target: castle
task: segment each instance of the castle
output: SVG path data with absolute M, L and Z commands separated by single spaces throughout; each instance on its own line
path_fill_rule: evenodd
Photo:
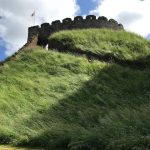
M 95 18 L 97 17 L 93 15 L 89 15 L 84 19 L 83 17 L 79 16 L 75 17 L 73 21 L 71 18 L 69 18 L 63 19 L 62 22 L 59 20 L 53 21 L 51 24 L 51 25 L 48 23 L 44 23 L 40 26 L 42 27 L 37 26 L 29 27 L 28 32 L 28 37 L 27 44 L 31 46 L 39 45 L 42 46 L 47 46 L 45 45 L 49 42 L 48 41 L 49 36 L 56 32 L 63 30 L 81 29 L 94 28 L 108 28 L 116 30 L 124 29 L 123 25 L 122 24 L 118 24 L 118 22 L 113 19 L 108 20 L 107 18 L 103 16 L 101 17 Z

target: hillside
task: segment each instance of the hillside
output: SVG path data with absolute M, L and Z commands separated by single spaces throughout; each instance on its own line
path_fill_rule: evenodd
M 24 49 L 17 54 L 16 57 L 4 63 L 0 68 L 0 144 L 10 144 L 20 146 L 35 147 L 51 150 L 86 150 L 143 150 L 150 149 L 150 70 L 149 66 L 150 42 L 137 35 L 123 31 L 103 30 L 92 29 L 88 30 L 64 31 L 56 33 L 48 39 L 51 48 L 48 52 L 40 47 L 36 47 L 31 50 Z
M 81 54 L 86 55 L 92 59 L 95 58 L 101 61 L 114 62 L 120 65 L 128 66 L 129 65 L 135 67 L 137 66 L 142 67 L 149 66 L 150 42 L 142 37 L 138 36 L 138 35 L 121 30 L 116 30 L 114 33 L 114 30 L 106 29 L 87 29 L 83 30 L 65 31 L 64 31 L 56 33 L 49 37 L 49 42 L 50 48 L 58 49 L 58 50 L 66 52 L 72 52 Z

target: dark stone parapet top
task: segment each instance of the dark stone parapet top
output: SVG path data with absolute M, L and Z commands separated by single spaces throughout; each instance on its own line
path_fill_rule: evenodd
M 57 32 L 63 30 L 81 29 L 94 28 L 108 28 L 116 30 L 122 30 L 124 29 L 123 25 L 118 23 L 118 22 L 113 19 L 108 20 L 107 18 L 103 16 L 101 17 L 96 18 L 96 16 L 92 15 L 87 15 L 85 19 L 81 16 L 76 16 L 73 21 L 71 18 L 66 18 L 62 20 L 62 22 L 59 20 L 53 21 L 50 25 L 49 23 L 45 23 L 41 24 L 41 27 L 37 26 L 29 27 L 28 32 L 28 43 L 30 43 L 33 41 L 31 40 L 38 41 L 36 42 L 38 43 L 34 42 L 35 45 L 40 45 L 45 46 L 48 42 L 48 40 L 49 36 L 55 32 Z M 33 40 L 36 38 L 38 40 Z

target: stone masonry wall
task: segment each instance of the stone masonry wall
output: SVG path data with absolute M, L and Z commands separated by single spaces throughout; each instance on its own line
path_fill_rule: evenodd
M 50 24 L 48 23 L 44 23 L 40 26 L 42 27 L 37 26 L 29 27 L 28 32 L 28 39 L 27 43 L 32 43 L 32 45 L 40 45 L 45 46 L 48 42 L 48 37 L 55 32 L 57 32 L 63 30 L 81 29 L 94 28 L 108 28 L 116 30 L 120 30 L 125 28 L 123 26 L 122 24 L 118 24 L 118 22 L 113 19 L 108 20 L 106 17 L 100 17 L 96 18 L 96 16 L 92 15 L 88 15 L 90 16 L 86 16 L 85 20 L 84 18 L 80 16 L 75 17 L 73 21 L 71 18 L 69 18 L 63 19 L 62 22 L 59 20 L 54 21 Z M 34 41 L 34 43 L 31 42 Z

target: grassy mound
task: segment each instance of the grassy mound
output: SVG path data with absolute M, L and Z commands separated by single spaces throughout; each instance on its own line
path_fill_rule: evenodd
M 60 150 L 64 150 L 68 149 L 73 150 L 94 150 L 137 150 L 150 149 L 150 79 L 149 81 L 150 71 L 149 67 L 142 70 L 143 71 L 120 66 L 114 63 L 107 63 L 96 60 L 90 61 L 84 55 L 80 56 L 73 56 L 71 52 L 77 52 L 83 54 L 93 54 L 93 56 L 106 56 L 110 58 L 115 58 L 115 60 L 128 61 L 138 61 L 144 64 L 149 64 L 150 46 L 150 42 L 135 34 L 122 31 L 117 31 L 102 29 L 91 29 L 87 30 L 64 31 L 53 34 L 49 39 L 49 45 L 52 48 L 71 53 L 61 53 L 54 51 L 46 51 L 38 46 L 32 51 L 22 51 L 12 59 L 0 67 L 0 144 L 10 144 L 22 146 L 40 147 L 45 149 Z
M 131 33 L 121 30 L 116 31 L 112 30 L 104 29 L 88 29 L 84 30 L 80 30 L 64 31 L 58 32 L 49 37 L 49 44 L 51 48 L 55 48 L 61 50 L 77 51 L 83 53 L 90 53 L 106 57 L 124 61 L 134 61 L 142 59 L 145 63 L 145 56 L 146 56 L 150 55 L 150 42 L 142 37 L 135 34 Z
M 115 64 L 108 64 L 103 62 L 95 61 L 89 62 L 86 58 L 52 51 L 46 51 L 40 48 L 35 48 L 34 51 L 23 51 L 12 60 L 0 67 L 0 143 L 6 144 L 10 143 L 16 145 L 24 145 L 29 146 L 42 147 L 46 149 L 61 150 L 71 149 L 72 150 L 89 150 L 96 149 L 111 150 L 137 150 L 150 149 L 150 82 L 149 78 L 150 74 L 150 70 L 146 69 L 142 71 L 125 68 Z

